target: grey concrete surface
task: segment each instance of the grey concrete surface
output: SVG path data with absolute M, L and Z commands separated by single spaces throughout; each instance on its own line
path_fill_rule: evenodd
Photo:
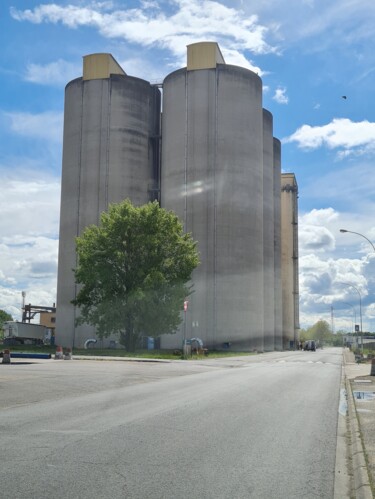
M 375 376 L 370 376 L 371 368 L 371 363 L 356 363 L 353 353 L 346 348 L 344 351 L 344 363 L 346 382 L 346 386 L 348 394 L 349 427 L 351 438 L 351 451 L 353 479 L 353 493 L 356 498 L 370 499 L 374 497 L 375 471 Z M 371 394 L 367 400 L 366 394 Z
M 161 94 L 159 90 L 142 79 L 124 75 L 111 75 L 110 78 L 90 80 L 76 79 L 67 84 L 65 92 L 64 126 L 58 272 L 56 328 L 56 345 L 82 347 L 85 341 L 94 335 L 94 328 L 87 325 L 76 327 L 75 320 L 79 313 L 71 303 L 76 295 L 76 286 L 72 269 L 76 267 L 76 248 L 75 239 L 88 225 L 99 223 L 101 213 L 108 209 L 109 203 L 117 203 L 128 198 L 136 205 L 142 205 L 155 198 L 156 191 L 151 190 L 157 186 L 159 179 L 158 151 L 160 107 Z
M 264 307 L 264 351 L 275 351 L 275 344 L 280 344 L 280 338 L 275 338 L 275 286 L 282 286 L 279 281 L 275 280 L 275 216 L 280 219 L 280 207 L 276 213 L 274 201 L 274 159 L 273 155 L 274 151 L 273 138 L 273 115 L 267 110 L 263 108 L 263 217 L 264 221 L 263 226 L 263 265 L 264 285 L 263 289 L 264 297 L 263 303 Z
M 281 144 L 280 140 L 274 137 L 273 140 L 273 152 L 274 174 L 273 186 L 274 222 L 274 283 L 275 281 L 274 295 L 275 305 L 274 316 L 275 334 L 274 332 L 275 342 L 275 350 L 282 350 L 283 346 L 282 323 L 282 296 L 281 263 L 281 218 L 278 213 L 281 213 Z
M 162 207 L 174 210 L 183 222 L 186 230 L 197 240 L 201 263 L 193 274 L 194 294 L 190 296 L 186 325 L 187 338 L 199 336 L 209 348 L 222 348 L 223 344 L 230 341 L 236 350 L 264 349 L 263 281 L 264 277 L 263 226 L 269 224 L 268 229 L 273 232 L 273 210 L 269 209 L 263 220 L 263 120 L 261 79 L 253 72 L 237 66 L 218 64 L 216 69 L 207 69 L 196 71 L 178 70 L 166 76 L 163 86 L 163 101 L 161 203 Z M 168 349 L 180 346 L 185 324 L 177 336 L 163 335 L 161 344 Z M 266 148 L 268 156 L 268 174 L 272 174 L 273 145 L 268 142 Z M 265 133 L 271 142 L 273 130 L 268 126 Z M 270 189 L 269 196 L 273 196 L 273 187 L 270 179 L 265 188 Z
M 101 361 L 43 361 L 30 365 L 0 366 L 1 406 L 0 412 L 1 448 L 6 450 L 0 471 L 3 496 L 17 499 L 50 498 L 80 498 L 179 499 L 204 498 L 210 499 L 333 498 L 337 416 L 342 357 L 341 350 L 329 349 L 316 352 L 283 352 L 228 359 L 204 359 L 200 362 L 141 363 Z

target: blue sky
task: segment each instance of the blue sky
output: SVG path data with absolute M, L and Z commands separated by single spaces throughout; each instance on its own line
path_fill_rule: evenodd
M 0 307 L 20 319 L 21 291 L 26 291 L 26 303 L 51 306 L 56 298 L 56 283 L 64 87 L 67 82 L 82 74 L 82 55 L 98 52 L 110 52 L 128 74 L 144 78 L 154 83 L 162 81 L 168 73 L 185 65 L 186 45 L 199 41 L 218 41 L 226 62 L 255 70 L 262 78 L 264 89 L 263 104 L 274 116 L 274 135 L 282 141 L 282 169 L 295 172 L 299 188 L 300 311 L 301 327 L 307 327 L 322 318 L 330 322 L 332 306 L 335 329 L 352 330 L 354 319 L 359 323 L 359 298 L 361 298 L 364 329 L 375 330 L 375 252 L 364 238 L 351 234 L 340 234 L 339 229 L 343 228 L 363 234 L 375 243 L 375 177 L 373 173 L 375 158 L 375 2 L 371 0 L 246 0 L 200 1 L 196 0 L 154 1 L 95 1 L 77 0 L 43 3 L 32 0 L 2 0 L 0 8 L 0 193 Z

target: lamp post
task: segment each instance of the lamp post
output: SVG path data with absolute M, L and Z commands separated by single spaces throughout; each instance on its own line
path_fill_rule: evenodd
M 359 296 L 359 302 L 360 320 L 360 329 L 361 341 L 361 345 L 362 355 L 363 353 L 363 338 L 362 319 L 362 304 L 361 295 L 357 287 L 350 283 L 348 283 L 342 282 L 341 284 L 352 287 L 356 290 Z
M 375 253 L 375 247 L 371 240 L 370 240 L 363 234 L 356 232 L 344 229 L 340 229 L 340 232 L 343 233 L 350 233 L 358 235 L 362 237 L 367 240 L 368 243 L 370 244 L 374 251 Z M 361 302 L 361 296 L 357 288 L 351 284 L 347 284 L 355 288 L 359 295 L 360 299 L 360 312 L 361 330 L 361 334 L 362 350 L 362 354 L 363 352 L 363 336 L 362 321 Z
M 340 229 L 340 232 L 343 233 L 350 233 L 358 235 L 364 238 L 369 242 L 372 247 L 375 253 L 375 247 L 373 243 L 364 235 L 360 233 L 344 229 Z

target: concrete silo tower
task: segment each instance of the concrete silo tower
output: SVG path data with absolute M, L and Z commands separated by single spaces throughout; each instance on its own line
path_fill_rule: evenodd
M 174 210 L 184 223 L 186 229 L 198 241 L 201 263 L 193 275 L 195 293 L 189 298 L 186 326 L 186 337 L 199 336 L 210 348 L 224 348 L 264 350 L 263 265 L 264 244 L 263 233 L 263 134 L 262 81 L 256 74 L 246 69 L 226 64 L 216 43 L 206 42 L 188 46 L 187 67 L 172 73 L 164 80 L 163 91 L 161 207 Z M 166 336 L 161 340 L 164 347 L 175 345 L 178 339 Z M 268 160 L 272 172 L 271 155 Z
M 274 332 L 274 340 L 275 350 L 283 350 L 282 322 L 283 318 L 282 307 L 282 271 L 281 267 L 282 263 L 281 254 L 281 178 L 281 143 L 277 138 L 273 138 L 273 157 L 274 173 L 273 194 L 274 216 L 274 302 L 274 323 L 275 327 Z
M 264 268 L 264 350 L 270 351 L 274 350 L 275 344 L 275 274 L 274 270 L 275 260 L 274 217 L 274 174 L 273 141 L 273 118 L 271 113 L 263 108 L 263 238 L 264 258 L 263 262 Z
M 282 237 L 281 241 L 282 275 L 282 298 L 283 312 L 282 316 L 283 338 L 283 348 L 290 349 L 296 348 L 299 337 L 299 290 L 298 267 L 298 186 L 294 173 L 283 173 L 281 176 L 281 229 Z
M 108 208 L 108 204 L 130 198 L 134 204 L 140 205 L 154 199 L 157 192 L 159 173 L 160 97 L 160 91 L 145 80 L 128 76 L 110 54 L 95 54 L 84 57 L 83 76 L 68 83 L 65 93 L 64 126 L 61 203 L 56 330 L 56 344 L 67 346 L 82 346 L 85 340 L 92 337 L 93 329 L 87 326 L 75 327 L 76 310 L 70 301 L 75 298 L 76 290 L 72 269 L 76 267 L 75 238 L 90 224 L 98 224 L 101 213 Z

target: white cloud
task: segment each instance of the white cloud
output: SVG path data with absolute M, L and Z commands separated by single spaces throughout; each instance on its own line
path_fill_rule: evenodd
M 169 13 L 161 12 L 153 2 L 141 3 L 139 8 L 108 11 L 108 5 L 102 6 L 100 4 L 83 7 L 71 5 L 63 6 L 55 4 L 46 4 L 22 11 L 12 8 L 11 13 L 12 17 L 19 21 L 27 21 L 37 24 L 45 22 L 50 23 L 60 23 L 72 29 L 82 26 L 89 26 L 98 30 L 101 35 L 107 38 L 118 38 L 147 47 L 156 46 L 167 49 L 175 56 L 180 57 L 185 55 L 187 44 L 203 40 L 217 40 L 220 44 L 222 49 L 227 51 L 228 57 L 227 63 L 235 63 L 238 59 L 245 60 L 241 52 L 246 50 L 255 54 L 274 53 L 276 49 L 266 42 L 267 28 L 258 22 L 257 16 L 251 15 L 245 16 L 242 10 L 237 10 L 216 1 L 208 0 L 201 1 L 195 0 L 176 0 L 170 3 L 173 10 Z M 248 60 L 246 66 L 253 66 Z
M 28 64 L 25 75 L 25 80 L 34 83 L 45 85 L 50 85 L 65 86 L 67 82 L 77 77 L 81 76 L 82 71 L 81 67 L 61 59 L 58 60 L 45 65 L 33 64 Z
M 60 187 L 58 179 L 50 178 L 45 174 L 38 178 L 36 173 L 13 171 L 13 177 L 0 173 L 0 182 L 2 189 L 7 194 L 0 197 L 0 235 L 0 309 L 6 310 L 16 318 L 20 318 L 21 290 L 28 293 L 30 302 L 41 305 L 52 305 L 56 300 L 56 288 Z
M 315 252 L 328 252 L 335 249 L 335 238 L 331 230 L 326 226 L 338 219 L 338 213 L 330 207 L 326 209 L 314 209 L 310 212 L 302 215 L 299 218 L 299 245 L 301 253 L 305 253 L 313 250 Z
M 13 178 L 10 175 L 0 174 L 0 181 L 2 188 L 2 192 L 7 194 L 0 197 L 0 226 L 1 242 L 6 238 L 16 241 L 15 237 L 20 234 L 36 236 L 37 235 L 49 235 L 57 239 L 58 231 L 60 201 L 60 183 L 58 179 L 54 178 L 48 178 L 47 173 L 39 177 L 30 175 L 30 172 L 23 172 L 19 170 L 13 172 Z M 18 243 L 23 243 L 17 238 Z
M 325 224 L 337 220 L 339 215 L 333 208 L 326 208 L 322 209 L 315 209 L 301 216 L 300 221 L 301 224 L 318 225 Z
M 375 124 L 366 120 L 359 122 L 353 122 L 349 119 L 344 118 L 340 119 L 334 119 L 331 123 L 321 126 L 316 126 L 304 125 L 291 135 L 283 140 L 284 143 L 296 142 L 298 147 L 309 150 L 317 149 L 325 146 L 330 149 L 340 149 L 342 154 L 346 155 L 351 154 L 362 154 L 375 151 Z
M 368 328 L 368 322 L 374 313 L 375 279 L 375 254 L 369 244 L 364 248 L 358 235 L 356 242 L 344 238 L 348 235 L 339 234 L 339 227 L 345 226 L 350 228 L 351 213 L 341 213 L 332 208 L 316 209 L 299 216 L 299 251 L 300 319 L 302 327 L 309 327 L 321 318 L 330 322 L 331 307 L 341 311 L 335 319 L 336 330 L 342 328 L 348 330 L 348 324 L 352 321 L 353 307 L 359 319 L 359 296 L 361 299 L 364 329 Z M 369 216 L 365 221 L 369 226 L 358 227 L 369 235 L 375 234 L 375 226 Z M 339 242 L 341 252 L 335 248 Z
M 230 60 L 230 64 L 246 68 L 254 72 L 260 76 L 261 78 L 264 74 L 260 67 L 253 65 L 251 61 L 250 61 L 242 54 L 237 50 L 223 47 L 222 50 L 223 56 L 227 64 Z
M 280 88 L 277 88 L 273 97 L 272 97 L 277 103 L 282 104 L 288 104 L 289 100 L 288 96 L 286 94 L 286 89 L 284 88 L 278 87 Z
M 277 25 L 271 33 L 285 44 L 300 44 L 307 39 L 312 40 L 314 36 L 314 50 L 319 44 L 321 48 L 334 44 L 336 53 L 338 44 L 352 45 L 357 40 L 367 39 L 373 28 L 373 22 L 375 11 L 375 3 L 371 0 L 340 0 L 340 2 L 328 2 L 324 0 L 289 0 L 287 10 L 284 3 L 279 0 L 268 0 L 261 2 L 249 1 L 241 3 L 241 7 L 247 12 L 258 15 L 261 20 L 268 25 L 272 23 Z M 311 49 L 311 45 L 305 43 L 304 47 L 305 51 Z M 324 36 L 325 31 L 330 34 L 335 36 Z
M 372 306 L 371 295 L 374 287 L 367 275 L 367 266 L 366 259 L 353 259 L 343 258 L 339 259 L 327 258 L 310 253 L 301 257 L 299 262 L 300 274 L 300 306 L 304 315 L 301 321 L 305 327 L 311 325 L 324 314 L 327 321 L 331 311 L 331 306 L 337 306 L 344 302 L 349 303 L 359 311 L 359 291 L 361 298 L 363 317 L 366 318 L 367 308 Z
M 58 142 L 62 142 L 63 118 L 63 114 L 60 112 L 47 111 L 39 114 L 35 114 L 20 112 L 3 112 L 3 116 L 9 121 L 9 126 L 11 131 L 19 135 L 27 137 Z
M 306 249 L 317 251 L 322 251 L 333 250 L 335 247 L 335 239 L 331 232 L 325 227 L 321 227 L 305 225 L 300 228 L 299 233 L 299 243 Z

